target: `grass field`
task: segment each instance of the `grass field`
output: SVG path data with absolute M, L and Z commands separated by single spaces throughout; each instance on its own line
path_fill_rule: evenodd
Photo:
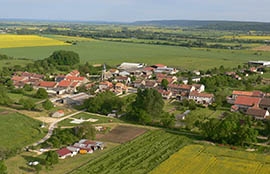
M 270 173 L 270 163 L 269 165 L 270 158 L 269 156 L 248 152 L 232 150 L 225 148 L 218 147 L 212 146 L 194 145 L 190 145 L 183 148 L 173 155 L 159 166 L 152 171 L 151 174 L 158 174 L 162 173 L 171 174 L 184 174 L 188 173 L 197 174 L 205 174 L 203 173 L 212 174 L 229 174 L 266 174 Z
M 1 34 L 3 35 L 0 35 L 0 48 L 7 48 L 24 47 L 28 47 L 43 46 L 47 46 L 66 45 L 70 45 L 61 41 L 45 37 L 43 37 L 35 35 L 8 35 L 10 34 L 5 35 Z
M 58 50 L 71 50 L 76 52 L 80 55 L 82 64 L 87 61 L 91 64 L 106 63 L 112 65 L 116 65 L 125 61 L 130 62 L 143 62 L 149 64 L 162 63 L 171 66 L 175 66 L 190 69 L 200 69 L 204 70 L 222 65 L 226 67 L 236 67 L 237 65 L 245 63 L 250 60 L 269 60 L 270 52 L 263 52 L 262 55 L 254 55 L 256 51 L 248 50 L 234 50 L 202 49 L 194 49 L 182 47 L 172 46 L 155 45 L 145 44 L 125 43 L 105 41 L 81 41 L 76 44 L 78 45 L 64 46 L 29 47 L 19 48 L 10 48 L 0 49 L 0 54 L 5 54 L 16 57 L 22 57 L 34 59 L 42 59 L 47 57 L 52 54 L 53 51 Z
M 146 173 L 150 171 L 157 166 L 171 155 L 177 151 L 182 147 L 187 144 L 188 140 L 187 138 L 177 135 L 167 133 L 161 130 L 154 131 L 150 131 L 132 141 L 117 147 L 105 154 L 104 154 L 78 169 L 71 173 L 81 173 L 79 174 L 90 173 L 94 174 L 96 173 L 103 174 L 128 173 L 137 174 Z
M 0 133 L 1 131 L 0 138 L 0 148 L 6 149 L 21 148 L 30 144 L 44 136 L 45 133 L 40 128 L 40 126 L 41 122 L 37 121 L 26 116 L 12 111 L 6 110 L 2 111 L 0 111 Z

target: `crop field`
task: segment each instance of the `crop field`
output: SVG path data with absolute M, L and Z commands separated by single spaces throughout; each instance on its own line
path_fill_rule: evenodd
M 40 126 L 41 122 L 37 121 L 26 116 L 12 111 L 6 110 L 1 110 L 0 113 L 0 148 L 9 149 L 17 148 L 21 148 L 30 144 L 42 137 L 45 133 L 40 128 Z
M 238 151 L 219 147 L 198 145 L 190 145 L 186 146 L 173 155 L 159 166 L 152 171 L 151 174 L 158 174 L 162 173 L 171 174 L 184 174 L 188 173 L 197 174 L 205 174 L 203 173 L 212 174 L 217 174 L 215 173 L 224 174 L 228 174 L 226 173 L 235 174 L 266 174 L 270 173 L 270 167 L 269 160 L 270 162 L 270 157 L 265 155 L 248 152 Z
M 77 169 L 73 173 L 78 173 L 82 174 L 87 173 L 95 174 L 96 173 L 103 174 L 128 173 L 137 174 L 146 173 L 150 171 L 161 163 L 178 150 L 190 141 L 185 137 L 173 134 L 167 133 L 161 130 L 157 130 L 155 131 L 150 131 L 132 141 L 117 147 L 110 151 L 91 161 L 85 165 Z
M 48 46 L 65 45 L 70 45 L 61 41 L 45 37 L 43 37 L 35 35 L 12 35 L 8 34 L 6 35 L 0 35 L 0 48 L 10 48 L 23 47 L 27 47 L 44 46 Z
M 236 67 L 237 65 L 245 63 L 250 60 L 269 60 L 270 52 L 264 52 L 259 55 L 255 55 L 256 51 L 248 50 L 230 50 L 208 49 L 195 49 L 183 47 L 171 46 L 155 45 L 145 44 L 125 43 L 106 41 L 80 41 L 76 45 L 66 46 L 56 46 L 36 47 L 10 48 L 0 49 L 0 54 L 6 54 L 10 56 L 23 58 L 22 57 L 34 59 L 42 59 L 51 55 L 56 50 L 69 50 L 77 52 L 80 56 L 82 63 L 88 62 L 92 64 L 106 63 L 110 65 L 117 65 L 123 62 L 142 62 L 150 64 L 162 63 L 171 66 L 189 69 L 198 69 L 205 70 L 222 65 L 225 67 Z
M 104 134 L 100 134 L 95 137 L 99 140 L 109 142 L 120 143 L 124 143 L 134 139 L 135 138 L 145 133 L 147 130 L 143 128 L 134 127 L 130 126 L 123 126 L 121 125 L 116 127 L 108 133 Z

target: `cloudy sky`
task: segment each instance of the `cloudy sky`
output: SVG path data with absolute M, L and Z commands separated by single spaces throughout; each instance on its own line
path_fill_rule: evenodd
M 75 20 L 98 21 L 107 21 L 130 22 L 140 20 L 180 19 L 213 20 L 230 20 L 253 21 L 259 21 L 270 22 L 270 0 L 191 0 L 0 0 L 0 18 L 24 18 L 29 19 L 64 20 Z

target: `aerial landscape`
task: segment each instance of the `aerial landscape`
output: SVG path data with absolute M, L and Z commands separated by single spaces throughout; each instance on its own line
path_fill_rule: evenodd
M 73 1 L 69 0 L 53 1 L 12 0 L 1 2 L 0 10 L 0 174 L 162 174 L 270 174 L 270 21 L 269 2 L 261 0 L 216 2 L 211 0 L 185 0 L 181 1 L 141 0 L 89 1 L 83 0 Z

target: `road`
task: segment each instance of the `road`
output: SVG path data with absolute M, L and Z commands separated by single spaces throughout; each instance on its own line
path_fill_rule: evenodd
M 37 142 L 33 144 L 32 145 L 32 146 L 36 146 L 44 142 L 49 139 L 52 135 L 53 134 L 53 130 L 56 128 L 57 124 L 58 123 L 64 120 L 80 113 L 84 112 L 86 110 L 82 110 L 77 112 L 76 112 L 63 117 L 57 120 L 50 124 L 48 131 L 48 132 L 45 137 L 44 137 L 40 140 Z

